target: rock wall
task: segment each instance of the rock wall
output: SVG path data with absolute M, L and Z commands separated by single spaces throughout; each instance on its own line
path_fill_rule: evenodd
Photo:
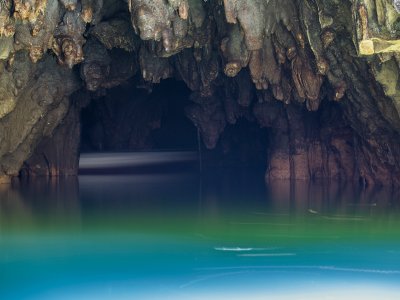
M 18 174 L 21 167 L 45 137 L 53 136 L 53 131 L 65 118 L 69 109 L 74 109 L 69 98 L 77 90 L 91 98 L 97 98 L 109 89 L 128 81 L 151 90 L 151 86 L 167 78 L 182 79 L 192 91 L 192 105 L 186 108 L 186 114 L 198 128 L 207 148 L 214 148 L 226 128 L 244 117 L 270 130 L 267 178 L 315 179 L 326 178 L 354 179 L 366 184 L 400 184 L 399 54 L 400 20 L 395 2 L 388 0 L 354 0 L 350 1 L 324 0 L 151 0 L 5 0 L 0 2 L 0 171 L 1 181 Z M 40 146 L 34 156 L 43 151 Z M 52 175 L 63 171 L 51 171 Z
M 80 138 L 81 125 L 80 118 L 81 107 L 85 102 L 84 95 L 71 95 L 71 100 L 69 105 L 68 112 L 59 125 L 54 130 L 51 136 L 47 136 L 42 138 L 29 159 L 25 161 L 20 171 L 21 177 L 51 176 L 67 176 L 76 175 L 79 166 Z
M 35 64 L 30 61 L 26 51 L 20 51 L 15 54 L 12 66 L 4 66 L 1 76 L 2 100 L 1 98 L 2 116 L 0 120 L 0 176 L 2 181 L 6 181 L 11 176 L 17 176 L 23 163 L 31 154 L 41 140 L 52 135 L 53 131 L 67 114 L 70 107 L 69 97 L 80 85 L 78 78 L 71 70 L 59 67 L 55 59 L 49 56 Z

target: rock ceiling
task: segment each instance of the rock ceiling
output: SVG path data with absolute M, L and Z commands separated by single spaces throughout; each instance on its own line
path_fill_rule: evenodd
M 366 168 L 357 167 L 361 177 L 370 178 L 380 177 L 382 182 L 393 179 L 400 169 L 400 96 L 399 79 L 400 57 L 400 34 L 399 1 L 384 0 L 190 0 L 0 0 L 0 173 L 5 176 L 17 174 L 22 164 L 32 153 L 40 141 L 50 136 L 71 109 L 71 95 L 78 92 L 90 97 L 129 80 L 138 72 L 148 85 L 169 77 L 183 80 L 192 91 L 193 105 L 187 109 L 188 116 L 199 129 L 207 147 L 213 148 L 225 127 L 248 113 L 263 127 L 280 128 L 272 121 L 279 118 L 272 115 L 271 101 L 280 102 L 284 110 L 291 106 L 304 107 L 309 111 L 318 111 L 322 101 L 338 102 L 343 114 L 343 119 L 357 135 L 357 154 Z

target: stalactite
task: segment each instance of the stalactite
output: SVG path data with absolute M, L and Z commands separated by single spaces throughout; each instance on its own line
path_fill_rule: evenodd
M 323 177 L 347 178 L 361 176 L 363 181 L 368 183 L 397 184 L 400 172 L 400 152 L 399 145 L 400 123 L 399 54 L 400 20 L 398 1 L 356 0 L 341 2 L 334 0 L 234 0 L 214 1 L 192 0 L 81 0 L 5 0 L 0 3 L 0 175 L 16 174 L 43 136 L 49 136 L 66 115 L 68 96 L 82 86 L 94 96 L 108 93 L 106 89 L 128 82 L 148 87 L 167 78 L 183 80 L 193 93 L 191 106 L 187 108 L 187 114 L 197 127 L 208 149 L 216 146 L 227 125 L 232 125 L 242 118 L 256 119 L 259 125 L 271 129 L 270 171 L 276 170 L 277 174 L 306 178 Z M 301 129 L 310 114 L 320 114 L 331 105 L 339 107 L 344 115 L 328 126 L 323 121 L 319 139 L 308 140 L 306 129 Z M 353 159 L 349 146 L 359 158 L 355 169 L 348 167 Z M 349 136 L 352 129 L 357 143 Z M 338 129 L 343 129 L 346 133 L 341 136 Z M 336 128 L 329 133 L 329 126 Z M 23 129 L 19 123 L 27 123 Z M 141 76 L 134 77 L 138 70 Z

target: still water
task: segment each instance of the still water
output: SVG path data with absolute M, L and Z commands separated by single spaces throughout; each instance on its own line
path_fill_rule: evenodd
M 400 299 L 400 198 L 393 191 L 384 189 L 358 190 L 350 185 L 333 183 L 315 184 L 282 181 L 264 185 L 262 170 L 211 170 L 201 175 L 184 168 L 161 168 L 139 173 L 123 174 L 82 175 L 78 178 L 53 181 L 38 179 L 12 186 L 0 186 L 0 299 L 378 299 Z

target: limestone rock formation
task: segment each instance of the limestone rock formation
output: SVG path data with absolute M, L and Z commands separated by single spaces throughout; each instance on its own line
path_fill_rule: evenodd
M 400 24 L 399 3 L 395 0 L 354 0 L 348 1 L 326 0 L 148 0 L 3 0 L 0 4 L 0 180 L 5 181 L 18 174 L 25 160 L 25 172 L 32 174 L 39 171 L 31 167 L 41 154 L 53 161 L 51 139 L 60 140 L 60 135 L 69 135 L 67 128 L 74 128 L 79 119 L 71 112 L 84 104 L 74 104 L 76 92 L 86 102 L 106 94 L 108 89 L 126 83 L 149 87 L 169 77 L 184 81 L 192 91 L 192 105 L 186 108 L 187 115 L 197 127 L 207 148 L 215 147 L 227 126 L 232 126 L 240 119 L 245 118 L 268 130 L 267 178 L 283 178 L 300 179 L 333 178 L 359 181 L 365 184 L 400 185 L 400 88 L 399 83 L 400 61 Z M 50 174 L 74 173 L 74 166 L 47 162 L 47 169 Z M 77 143 L 71 155 L 71 161 L 76 161 Z
M 71 70 L 59 67 L 55 59 L 49 56 L 35 64 L 31 62 L 27 51 L 20 51 L 15 54 L 13 64 L 7 67 L 2 64 L 3 68 L 1 76 L 2 88 L 1 106 L 7 108 L 2 110 L 2 117 L 0 121 L 0 173 L 3 178 L 17 175 L 23 163 L 30 155 L 43 138 L 51 136 L 53 131 L 67 114 L 70 107 L 69 96 L 80 87 L 79 79 Z

